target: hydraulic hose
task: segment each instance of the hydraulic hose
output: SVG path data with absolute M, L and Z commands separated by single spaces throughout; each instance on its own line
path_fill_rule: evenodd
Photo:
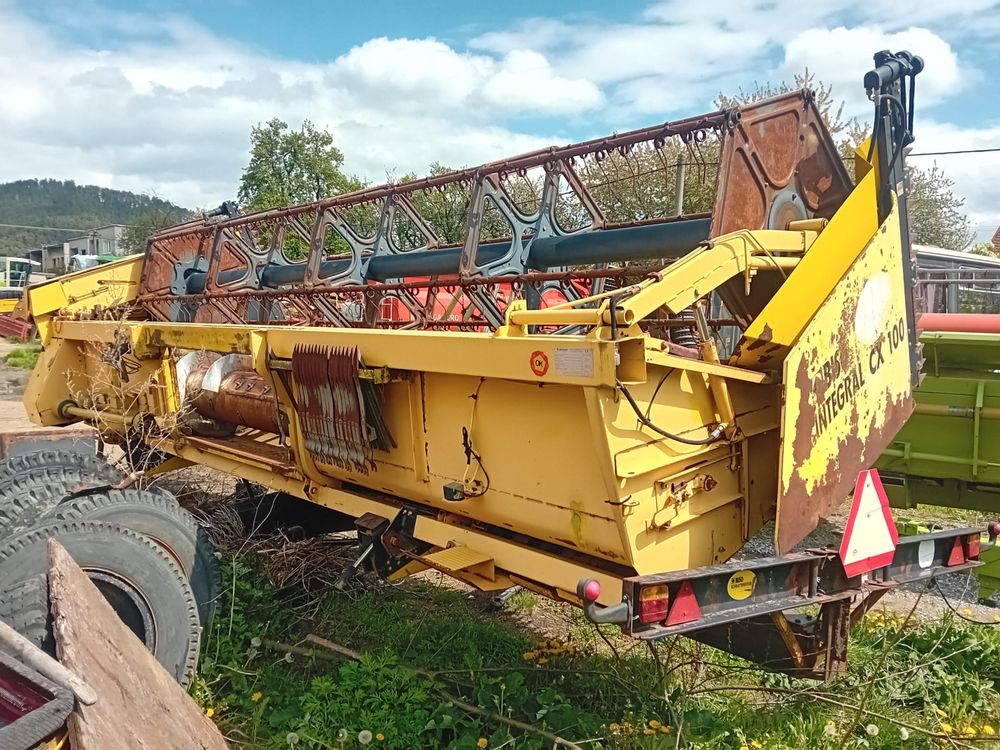
M 663 436 L 684 444 L 702 446 L 716 442 L 723 437 L 726 425 L 720 424 L 713 428 L 707 437 L 701 439 L 689 438 L 669 432 L 660 428 L 645 416 L 627 388 L 620 380 L 616 380 L 616 384 L 623 394 L 639 420 L 646 427 Z

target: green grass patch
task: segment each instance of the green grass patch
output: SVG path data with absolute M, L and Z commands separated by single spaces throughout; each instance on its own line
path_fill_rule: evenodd
M 42 351 L 40 346 L 26 346 L 20 348 L 14 349 L 5 356 L 4 360 L 9 366 L 26 369 L 33 369 L 37 363 L 39 357 Z
M 317 597 L 269 586 L 246 558 L 225 564 L 225 592 L 217 620 L 204 639 L 201 668 L 191 692 L 237 747 L 268 749 L 385 748 L 389 750 L 491 748 L 552 748 L 552 739 L 511 726 L 497 717 L 520 722 L 591 748 L 626 750 L 637 748 L 714 748 L 732 750 L 767 748 L 936 748 L 950 745 L 934 733 L 976 740 L 976 747 L 990 747 L 1000 717 L 1000 633 L 951 619 L 915 626 L 874 612 L 853 632 L 849 673 L 825 685 L 763 672 L 731 656 L 679 637 L 660 644 L 654 660 L 645 646 L 605 630 L 607 641 L 574 617 L 564 638 L 543 638 L 493 610 L 487 599 L 417 581 L 350 594 L 330 592 Z M 303 639 L 312 632 L 363 654 L 361 661 L 339 657 Z M 274 643 L 292 646 L 296 653 L 288 654 Z

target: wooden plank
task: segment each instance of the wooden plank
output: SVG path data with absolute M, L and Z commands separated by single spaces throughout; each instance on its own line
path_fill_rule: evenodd
M 71 744 L 74 750 L 108 750 L 112 748 L 131 748 L 135 750 L 157 750 L 169 748 L 189 748 L 193 750 L 225 750 L 227 745 L 219 730 L 119 618 L 87 576 L 58 542 L 52 538 L 49 542 L 49 583 L 58 656 L 65 666 L 84 677 L 97 694 L 98 700 L 91 706 L 78 705 L 68 722 Z

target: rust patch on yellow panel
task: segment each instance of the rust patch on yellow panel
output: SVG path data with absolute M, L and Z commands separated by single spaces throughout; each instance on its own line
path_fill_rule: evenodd
M 874 462 L 912 412 L 909 347 L 911 333 L 906 326 L 903 256 L 899 238 L 898 214 L 894 211 L 830 294 L 784 362 L 786 391 L 783 412 L 776 541 L 779 553 L 786 552 L 815 528 L 819 520 L 841 504 L 854 484 L 858 472 Z

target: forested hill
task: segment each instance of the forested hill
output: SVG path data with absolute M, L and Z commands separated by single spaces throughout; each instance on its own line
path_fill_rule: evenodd
M 78 229 L 87 229 L 113 223 L 128 224 L 143 215 L 151 213 L 188 213 L 183 209 L 165 200 L 130 192 L 49 179 L 36 180 L 23 180 L 0 184 L 0 224 L 10 224 Z M 19 255 L 28 249 L 78 236 L 72 233 L 0 227 L 0 255 Z

